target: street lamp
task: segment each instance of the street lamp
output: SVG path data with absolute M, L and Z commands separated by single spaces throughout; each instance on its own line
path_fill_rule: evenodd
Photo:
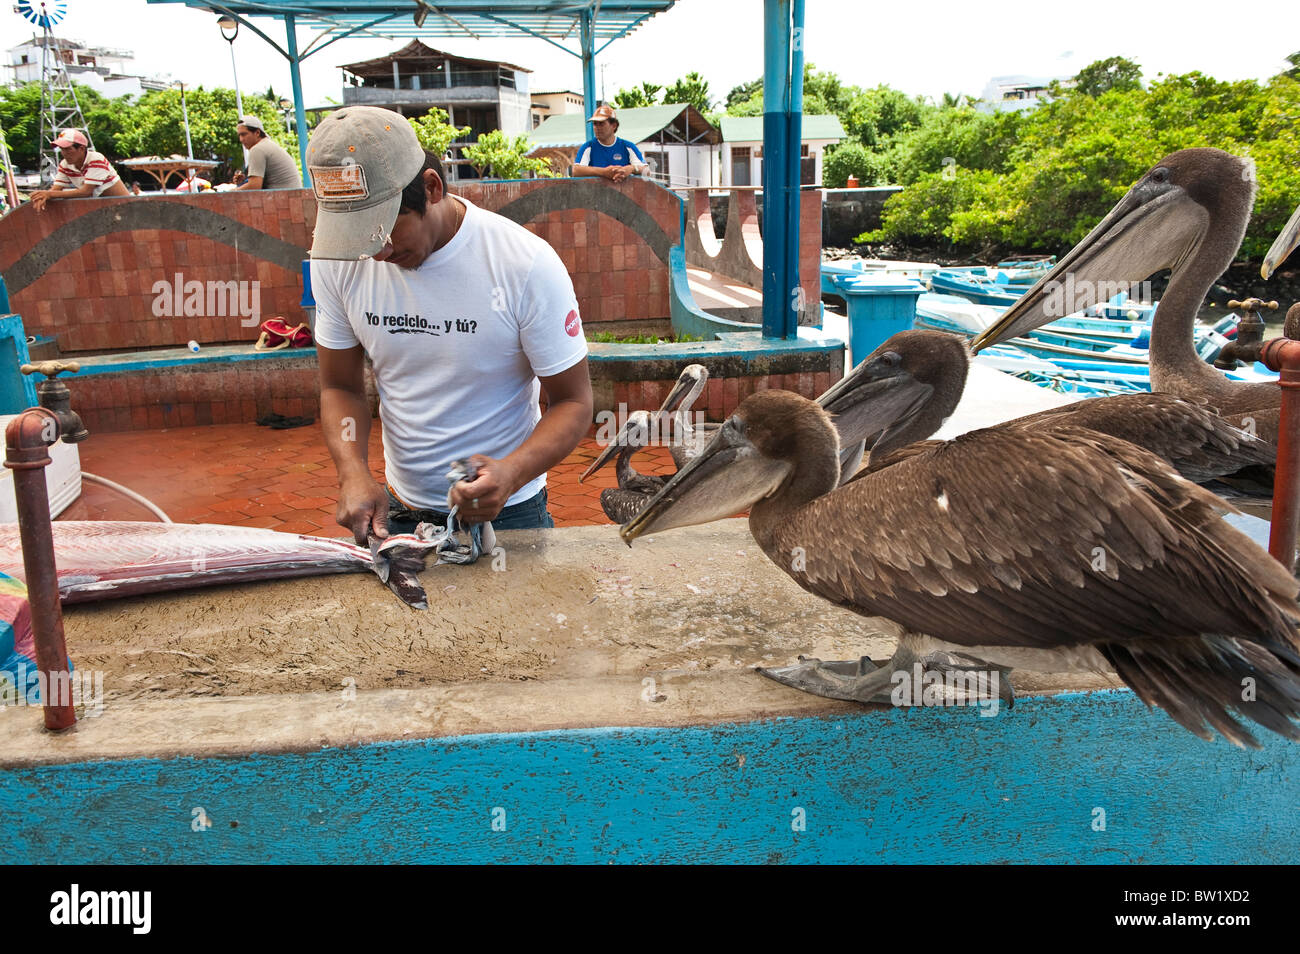
M 185 92 L 185 83 L 178 81 L 174 85 L 179 86 L 182 98 L 183 118 L 186 136 L 187 146 L 187 158 L 194 160 L 192 145 L 190 125 L 188 119 L 187 104 Z M 189 189 L 193 190 L 193 180 L 196 170 L 192 167 L 187 170 L 187 179 L 191 184 Z
M 242 119 L 244 111 L 237 75 L 236 63 L 233 51 L 233 43 L 239 31 L 239 22 L 230 16 L 223 16 L 218 19 L 218 24 L 221 34 L 230 46 L 230 54 L 232 65 L 232 73 L 236 95 L 238 118 Z M 247 165 L 248 157 L 248 150 L 244 147 L 243 152 L 245 165 Z
M 284 120 L 287 134 L 292 131 L 290 127 L 289 114 L 294 108 L 294 102 L 286 98 L 281 98 L 279 104 Z
M 224 39 L 229 42 L 237 104 L 240 117 L 244 116 L 244 111 L 238 82 L 235 58 L 233 52 L 233 43 L 238 33 L 239 27 L 238 21 L 229 16 L 224 16 L 218 19 L 218 25 Z

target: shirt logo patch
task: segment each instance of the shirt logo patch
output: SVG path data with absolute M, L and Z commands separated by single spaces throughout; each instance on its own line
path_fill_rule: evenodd
M 345 201 L 368 198 L 369 194 L 363 168 L 359 164 L 336 167 L 309 166 L 316 197 L 322 201 Z
M 571 310 L 566 317 L 564 326 L 566 334 L 571 337 L 577 337 L 581 331 L 581 323 L 577 310 Z

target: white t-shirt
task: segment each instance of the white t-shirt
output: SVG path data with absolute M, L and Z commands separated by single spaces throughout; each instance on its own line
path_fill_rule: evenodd
M 315 259 L 311 265 L 316 311 L 315 338 L 322 347 L 347 350 L 361 344 L 372 359 L 379 393 L 387 481 L 402 500 L 413 507 L 446 509 L 448 465 L 478 452 L 498 460 L 519 448 L 540 421 L 538 376 L 556 375 L 578 363 L 587 353 L 572 282 L 558 255 L 545 241 L 508 219 L 453 196 L 465 206 L 465 216 L 453 239 L 413 270 L 369 259 L 356 262 Z M 543 473 L 510 496 L 507 505 L 527 500 L 546 486 Z

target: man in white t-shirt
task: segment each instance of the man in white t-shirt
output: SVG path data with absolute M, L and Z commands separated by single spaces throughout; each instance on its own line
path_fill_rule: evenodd
M 312 134 L 307 159 L 319 211 L 311 250 L 323 433 L 340 475 L 341 494 L 336 518 L 362 543 L 446 514 L 448 497 L 468 523 L 491 520 L 498 529 L 554 526 L 546 510 L 545 473 L 572 452 L 591 424 L 593 403 L 582 330 L 571 280 L 557 254 L 546 242 L 519 225 L 446 192 L 439 159 L 421 148 L 406 118 L 378 107 L 346 107 L 327 116 Z M 371 359 L 380 396 L 387 489 L 370 474 L 366 455 L 369 423 L 363 373 L 365 355 Z M 477 478 L 449 487 L 446 475 L 453 460 L 468 459 L 477 467 Z M 540 387 L 547 391 L 548 408 L 539 414 Z

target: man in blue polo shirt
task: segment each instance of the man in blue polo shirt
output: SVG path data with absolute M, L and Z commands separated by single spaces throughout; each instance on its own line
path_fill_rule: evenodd
M 646 168 L 646 164 L 636 145 L 616 136 L 619 123 L 613 108 L 607 105 L 598 106 L 591 118 L 596 138 L 588 141 L 579 149 L 572 171 L 572 176 L 600 176 L 621 183 L 630 175 L 638 175 Z

